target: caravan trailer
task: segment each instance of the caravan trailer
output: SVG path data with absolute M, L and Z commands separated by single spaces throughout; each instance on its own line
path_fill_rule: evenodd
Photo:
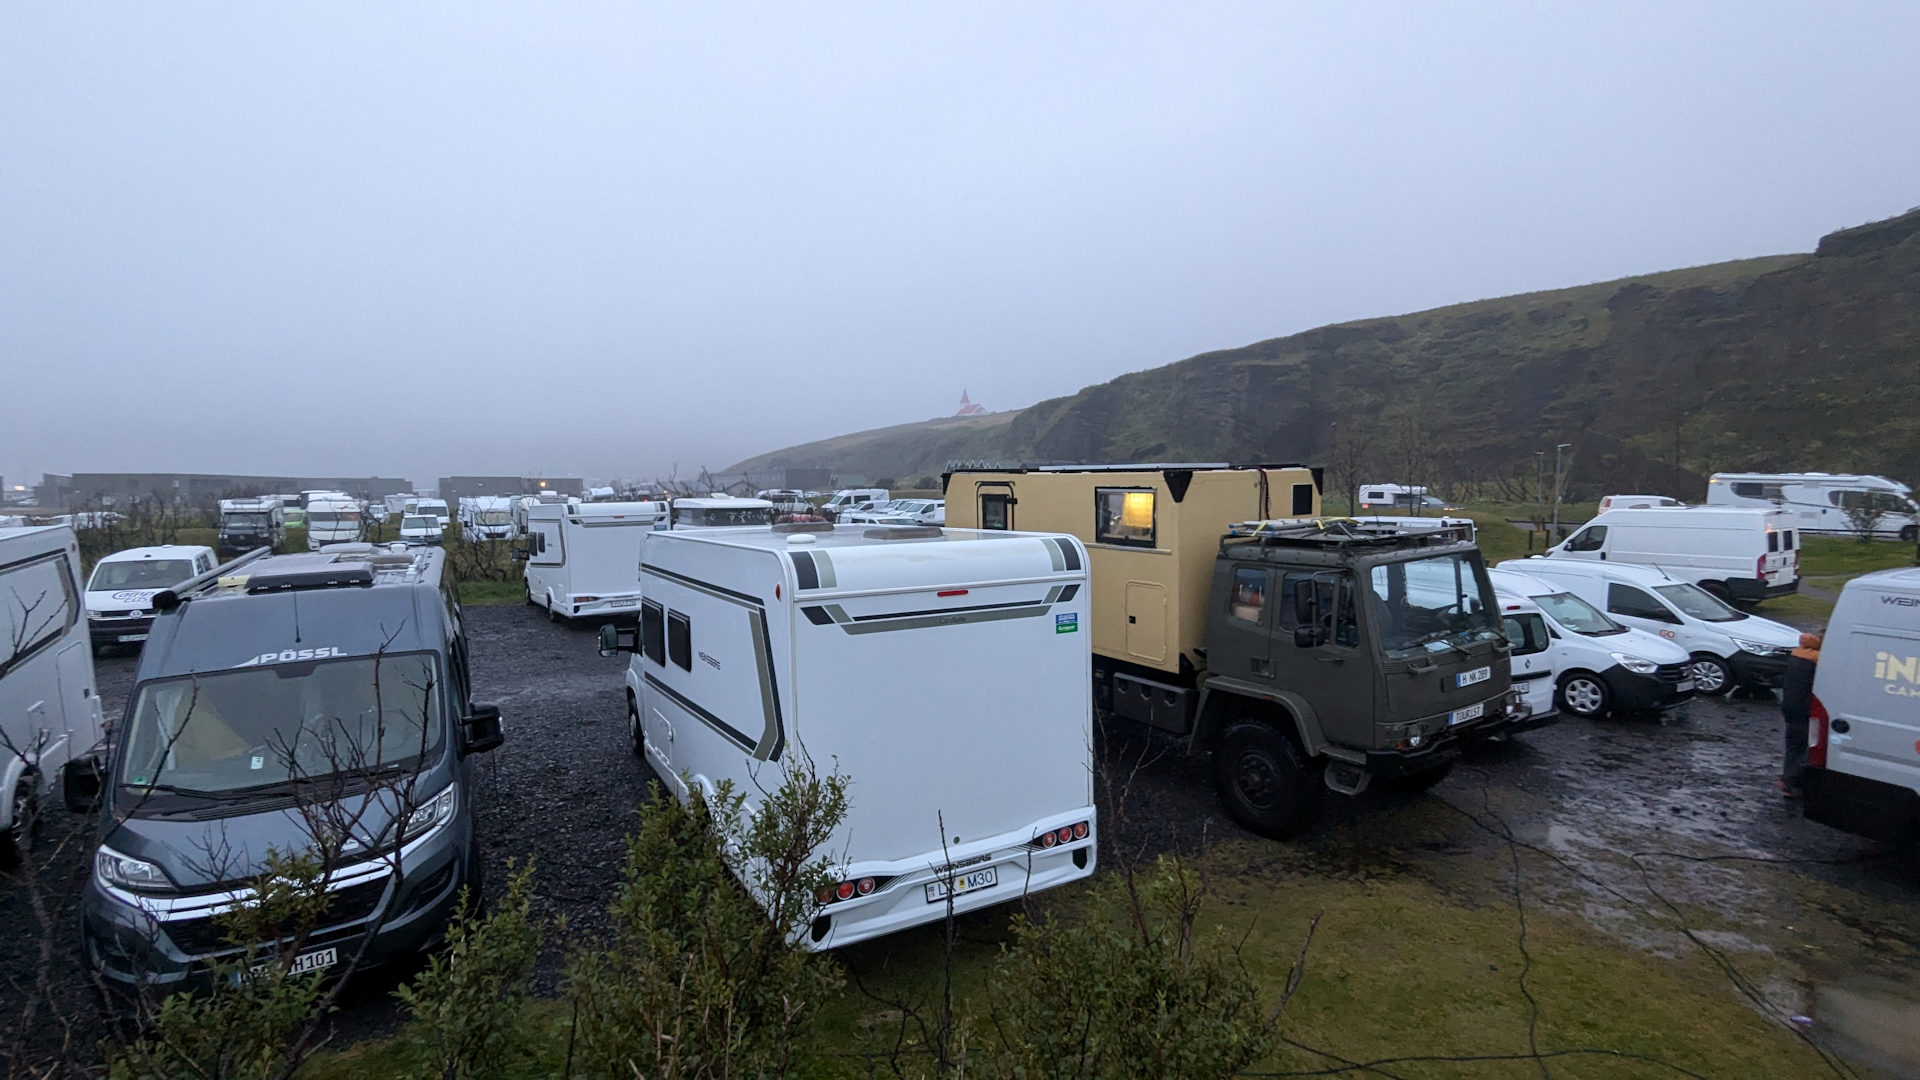
M 1085 547 L 1069 536 L 913 527 L 839 527 L 820 522 L 747 528 L 652 532 L 643 548 L 641 625 L 636 635 L 602 628 L 602 654 L 632 653 L 626 677 L 630 734 L 655 771 L 684 800 L 695 786 L 710 797 L 724 780 L 747 795 L 777 787 L 786 764 L 798 758 L 848 776 L 849 811 L 825 847 L 837 857 L 838 884 L 799 935 L 803 947 L 838 947 L 944 918 L 946 914 L 1010 901 L 1093 874 L 1096 851 L 1087 573 Z
M 1920 531 L 1920 512 L 1908 485 L 1876 475 L 1812 473 L 1716 473 L 1709 478 L 1707 501 L 1708 505 L 1783 510 L 1804 534 L 1857 535 L 1853 513 L 1863 507 L 1879 513 L 1872 525 L 1875 537 L 1913 542 Z
M 637 573 L 643 537 L 667 517 L 668 505 L 660 502 L 609 502 L 605 503 L 540 503 L 529 508 L 524 543 L 516 548 L 515 557 L 524 559 L 527 603 L 544 608 L 553 622 L 591 616 L 635 616 L 641 599 Z
M 104 730 L 80 586 L 78 541 L 69 527 L 0 528 L 0 756 L 0 863 L 0 867 L 15 865 L 33 842 L 40 808 L 63 790 L 69 808 L 83 809 L 97 786 L 105 755 Z

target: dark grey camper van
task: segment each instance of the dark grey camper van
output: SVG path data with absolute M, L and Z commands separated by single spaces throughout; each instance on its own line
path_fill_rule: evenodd
M 296 972 L 378 963 L 427 948 L 441 937 L 462 885 L 480 882 L 469 755 L 493 749 L 501 740 L 498 707 L 472 704 L 461 611 L 442 551 L 342 543 L 314 553 L 238 559 L 155 597 L 158 614 L 140 663 L 103 794 L 100 841 L 84 898 L 84 935 L 90 961 L 112 982 L 176 983 L 211 961 L 237 952 L 215 915 L 248 898 L 271 853 L 326 852 L 328 902 L 323 920 L 293 961 Z

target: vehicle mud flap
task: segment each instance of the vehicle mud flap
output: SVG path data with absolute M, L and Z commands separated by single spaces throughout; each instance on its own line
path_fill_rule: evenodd
M 1359 766 L 1349 762 L 1331 761 L 1325 768 L 1324 781 L 1328 789 L 1350 796 L 1357 796 L 1366 790 L 1371 780 L 1371 775 Z

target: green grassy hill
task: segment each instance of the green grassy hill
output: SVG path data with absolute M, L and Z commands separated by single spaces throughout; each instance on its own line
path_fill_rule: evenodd
M 895 426 L 767 453 L 735 467 L 817 463 L 863 475 L 906 477 L 938 472 L 947 461 L 1297 460 L 1336 467 L 1328 487 L 1352 474 L 1516 491 L 1533 486 L 1536 450 L 1573 442 L 1572 490 L 1654 490 L 1699 499 L 1705 473 L 1727 469 L 1861 470 L 1911 478 L 1920 475 L 1920 350 L 1920 211 L 1828 235 L 1813 253 L 1742 260 L 1323 327 L 1130 374 L 1018 412 Z

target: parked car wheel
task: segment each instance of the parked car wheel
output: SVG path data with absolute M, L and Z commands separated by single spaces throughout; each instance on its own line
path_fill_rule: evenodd
M 1605 684 L 1598 676 L 1585 672 L 1574 672 L 1563 679 L 1558 688 L 1558 703 L 1561 709 L 1576 716 L 1590 719 L 1600 717 L 1608 711 L 1610 704 L 1610 695 Z
M 1721 581 L 1704 581 L 1700 583 L 1700 588 L 1722 601 L 1730 604 L 1734 602 L 1731 593 Z
M 0 868 L 11 868 L 19 865 L 31 850 L 39 831 L 39 803 L 34 777 L 30 774 L 18 780 L 11 795 L 11 824 L 5 832 L 0 834 Z
M 634 695 L 629 691 L 626 696 L 628 733 L 633 753 L 637 756 L 644 756 L 645 750 L 644 737 L 640 720 L 640 715 Z
M 1326 788 L 1295 740 L 1271 724 L 1255 720 L 1235 723 L 1226 729 L 1214 751 L 1215 782 L 1221 798 L 1231 816 L 1250 831 L 1276 839 L 1287 839 L 1304 831 L 1317 820 Z
M 1716 697 L 1728 693 L 1733 687 L 1733 678 L 1730 670 L 1724 661 L 1710 654 L 1697 654 L 1690 660 L 1688 669 L 1697 693 L 1703 696 Z

